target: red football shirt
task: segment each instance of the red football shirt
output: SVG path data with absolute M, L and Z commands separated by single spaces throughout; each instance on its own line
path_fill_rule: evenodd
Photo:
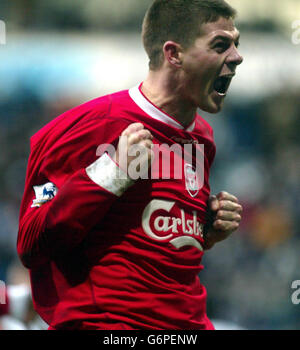
M 203 244 L 202 230 L 205 220 L 209 193 L 209 170 L 215 154 L 212 128 L 198 114 L 190 126 L 186 128 L 154 105 L 142 93 L 140 87 L 134 88 L 99 98 L 68 111 L 51 122 L 31 138 L 31 153 L 28 165 L 24 195 L 20 212 L 20 223 L 18 239 L 18 253 L 25 266 L 30 269 L 33 299 L 36 310 L 52 329 L 214 329 L 206 314 L 206 289 L 201 285 L 198 275 L 202 268 Z M 160 163 L 165 156 L 161 154 L 155 158 L 149 178 L 139 179 L 125 191 L 118 192 L 105 185 L 109 179 L 103 163 L 112 162 L 106 155 L 99 158 L 99 146 L 104 144 L 117 146 L 122 131 L 130 124 L 141 121 L 154 137 L 153 144 L 169 146 L 177 144 L 182 148 L 182 154 L 172 153 L 169 179 Z M 201 145 L 204 151 L 201 163 L 193 151 Z M 184 157 L 187 143 L 194 149 L 188 158 Z M 183 177 L 177 178 L 174 174 L 177 169 L 182 169 Z M 194 186 L 197 181 L 201 186 Z M 200 170 L 204 174 L 196 174 Z

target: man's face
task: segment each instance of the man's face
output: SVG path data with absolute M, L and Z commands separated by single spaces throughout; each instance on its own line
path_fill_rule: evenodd
M 201 28 L 201 35 L 195 40 L 194 45 L 186 50 L 182 54 L 182 82 L 184 86 L 185 97 L 190 100 L 193 104 L 201 109 L 210 113 L 216 113 L 220 111 L 223 105 L 223 102 L 237 66 L 242 63 L 243 59 L 239 54 L 237 48 L 239 44 L 239 33 L 231 19 L 220 18 L 217 22 L 203 24 Z

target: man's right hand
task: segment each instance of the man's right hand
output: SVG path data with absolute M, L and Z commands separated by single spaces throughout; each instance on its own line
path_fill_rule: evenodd
M 146 173 L 151 165 L 154 157 L 154 154 L 152 150 L 153 142 L 153 137 L 149 130 L 145 129 L 143 123 L 133 123 L 128 126 L 122 133 L 120 137 L 118 147 L 113 159 L 120 167 L 124 171 L 132 178 L 136 179 L 133 174 L 138 173 Z M 135 164 L 134 160 L 138 160 L 139 161 Z

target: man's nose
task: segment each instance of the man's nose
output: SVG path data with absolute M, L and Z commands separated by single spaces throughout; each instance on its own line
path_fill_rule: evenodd
M 227 64 L 235 65 L 236 66 L 240 65 L 243 61 L 244 59 L 239 53 L 237 48 L 235 47 L 231 50 L 230 54 L 227 58 Z

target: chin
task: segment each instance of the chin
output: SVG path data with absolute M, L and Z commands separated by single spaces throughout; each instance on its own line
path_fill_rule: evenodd
M 199 108 L 204 111 L 211 114 L 216 114 L 220 112 L 222 110 L 223 104 L 219 105 L 213 104 L 208 104 L 203 106 L 199 105 Z

